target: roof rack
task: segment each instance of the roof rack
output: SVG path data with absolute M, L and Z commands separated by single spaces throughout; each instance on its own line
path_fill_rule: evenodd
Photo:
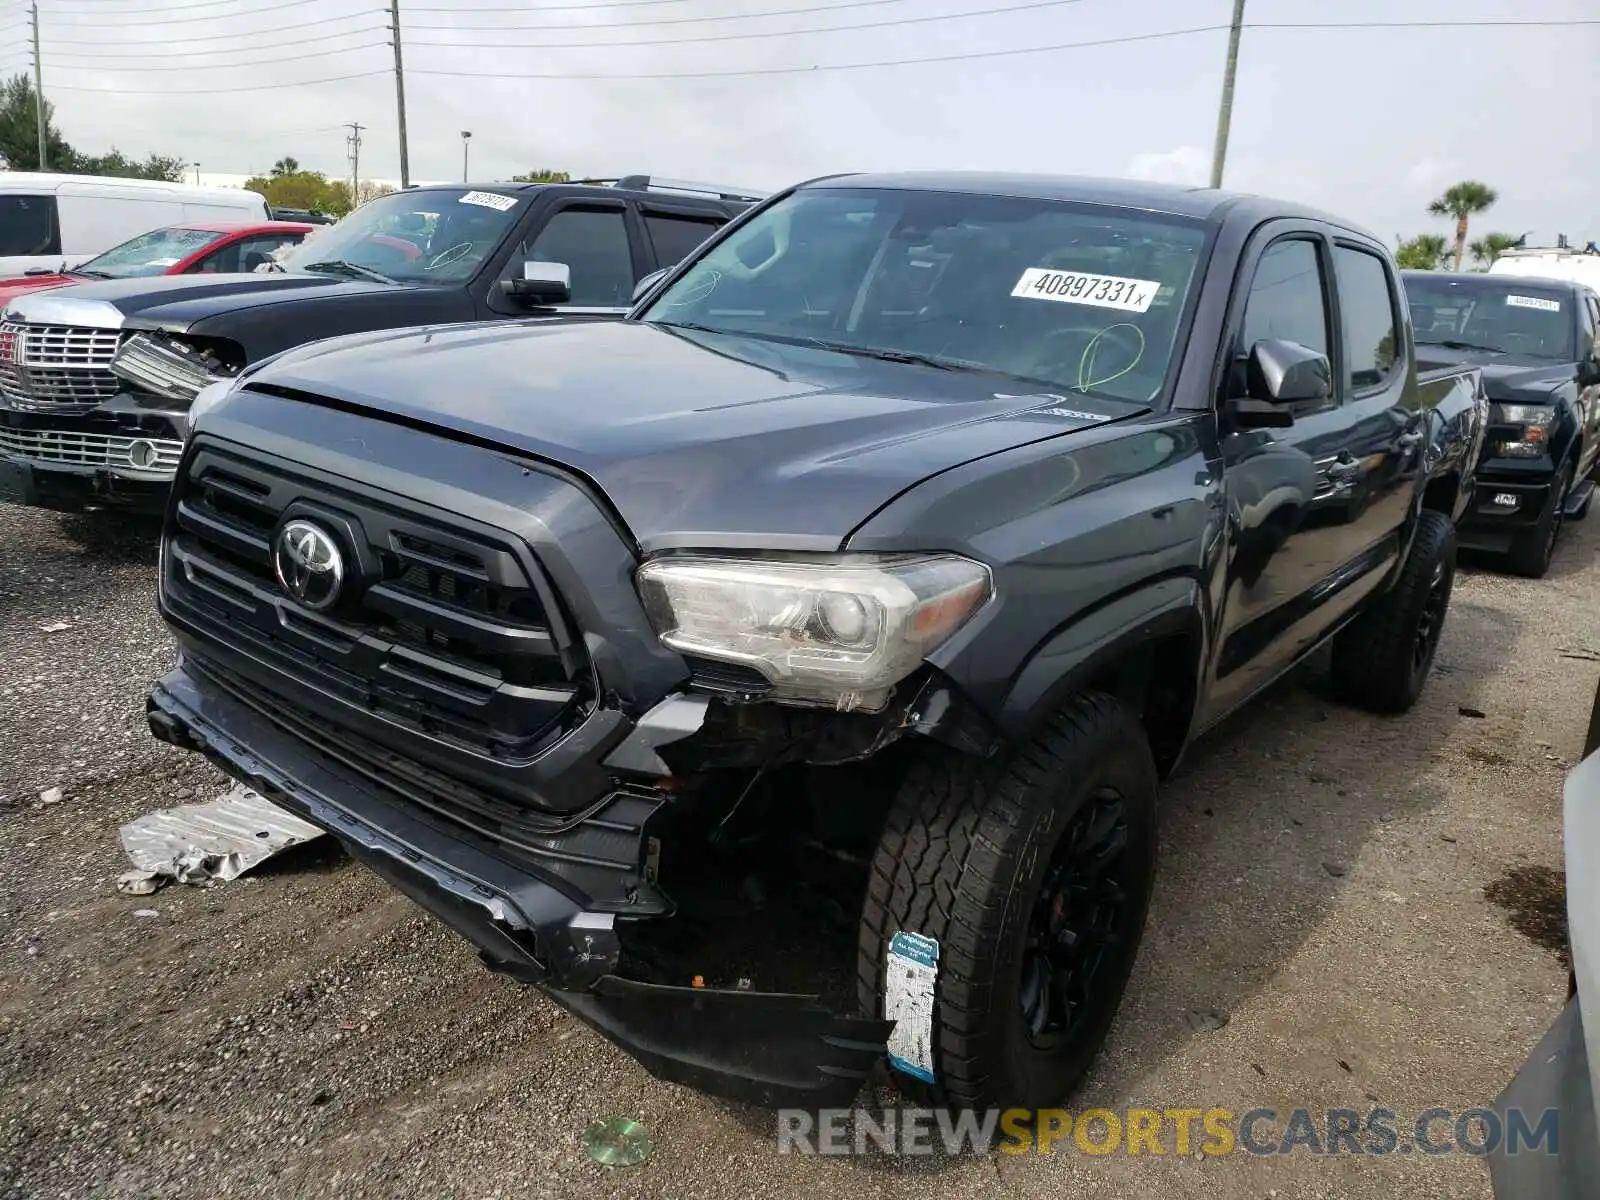
M 671 179 L 641 174 L 612 178 L 591 178 L 572 180 L 572 184 L 606 186 L 632 190 L 651 191 L 669 191 L 713 196 L 721 200 L 754 203 L 766 198 L 767 193 L 755 192 L 748 189 L 692 181 Z

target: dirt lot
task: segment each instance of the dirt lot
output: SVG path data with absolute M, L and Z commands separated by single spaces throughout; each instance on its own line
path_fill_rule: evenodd
M 144 688 L 172 656 L 152 605 L 153 543 L 133 531 L 0 507 L 0 1197 L 614 1196 L 1055 1197 L 1488 1197 L 1487 1171 L 1471 1156 L 1087 1157 L 1064 1144 L 1049 1156 L 842 1160 L 777 1155 L 773 1119 L 661 1083 L 540 996 L 483 972 L 466 946 L 339 854 L 307 847 L 247 882 L 133 898 L 116 895 L 117 825 L 154 806 L 215 795 L 223 781 L 204 764 L 150 740 L 141 719 Z M 1595 684 L 1596 662 L 1561 654 L 1600 646 L 1596 521 L 1568 532 L 1550 579 L 1534 584 L 1472 569 L 1459 579 L 1436 672 L 1422 706 L 1403 720 L 1382 720 L 1333 706 L 1310 670 L 1210 737 L 1167 790 L 1163 873 L 1144 950 L 1110 1047 L 1074 1107 L 1395 1107 L 1404 1121 L 1432 1105 L 1463 1109 L 1492 1098 L 1560 1007 L 1566 978 L 1555 952 L 1515 930 L 1548 927 L 1487 900 L 1484 888 L 1539 894 L 1537 867 L 1559 869 L 1561 776 L 1578 755 Z M 657 1152 L 646 1166 L 607 1171 L 586 1159 L 578 1137 L 593 1116 L 633 1116 L 653 1132 Z M 1185 1015 L 1214 1008 L 1226 1026 L 1198 1032 Z

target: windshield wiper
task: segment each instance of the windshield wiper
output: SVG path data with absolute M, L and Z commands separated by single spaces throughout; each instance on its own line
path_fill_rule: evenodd
M 997 373 L 976 365 L 899 350 L 865 347 L 816 339 L 806 339 L 805 343 L 820 349 L 882 361 L 925 366 L 936 369 L 951 371 L 982 371 L 988 373 Z
M 1450 339 L 1444 340 L 1418 339 L 1421 344 L 1428 345 L 1437 345 L 1460 350 L 1474 350 L 1504 355 L 1508 352 L 1497 347 L 1459 340 Z
M 115 278 L 110 273 L 97 269 L 91 269 L 79 267 L 71 270 L 69 274 L 77 276 L 105 279 Z
M 303 269 L 308 272 L 336 274 L 354 278 L 361 278 L 386 284 L 395 284 L 396 280 L 368 267 L 342 260 L 329 260 L 306 265 Z

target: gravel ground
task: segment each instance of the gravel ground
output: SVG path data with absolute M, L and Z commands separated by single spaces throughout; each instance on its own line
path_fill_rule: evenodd
M 628 1058 L 537 994 L 483 972 L 467 946 L 329 847 L 308 846 L 229 886 L 119 897 L 117 825 L 155 806 L 216 795 L 224 781 L 199 760 L 153 742 L 143 730 L 143 692 L 172 656 L 152 603 L 153 541 L 137 529 L 0 507 L 0 1131 L 0 1197 L 804 1196 L 1207 1197 L 1488 1197 L 1484 1166 L 1470 1156 L 1085 1156 L 1063 1142 L 1051 1155 L 838 1159 L 777 1155 L 773 1118 L 655 1081 Z M 1111 1043 L 1074 1107 L 1394 1107 L 1408 1118 L 1433 1104 L 1463 1109 L 1492 1099 L 1562 1005 L 1565 982 L 1551 871 L 1559 872 L 1562 773 L 1580 753 L 1597 667 L 1561 653 L 1600 647 L 1594 559 L 1600 524 L 1570 529 L 1550 577 L 1535 584 L 1472 568 L 1459 579 L 1434 679 L 1419 709 L 1402 719 L 1376 719 L 1329 703 L 1314 670 L 1284 685 L 1206 740 L 1167 791 L 1163 869 L 1145 947 Z M 646 1166 L 606 1171 L 587 1160 L 578 1139 L 591 1117 L 630 1115 L 651 1129 L 657 1151 Z M 1214 1029 L 1186 1018 L 1212 1009 L 1228 1019 Z

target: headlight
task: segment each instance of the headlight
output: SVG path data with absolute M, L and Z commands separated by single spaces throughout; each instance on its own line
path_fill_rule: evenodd
M 1551 406 L 1501 403 L 1492 404 L 1492 419 L 1497 423 L 1530 426 L 1542 428 L 1550 424 L 1553 417 L 1553 410 Z
M 664 644 L 681 653 L 749 666 L 772 683 L 772 699 L 848 710 L 882 708 L 893 685 L 912 673 L 927 655 L 951 637 L 992 595 L 991 575 L 984 565 L 955 555 L 886 558 L 842 557 L 812 561 L 692 557 L 669 557 L 645 563 L 636 578 L 648 616 Z
M 197 419 L 232 392 L 238 381 L 233 378 L 212 383 L 200 389 L 190 404 L 186 414 L 186 433 L 192 437 Z

